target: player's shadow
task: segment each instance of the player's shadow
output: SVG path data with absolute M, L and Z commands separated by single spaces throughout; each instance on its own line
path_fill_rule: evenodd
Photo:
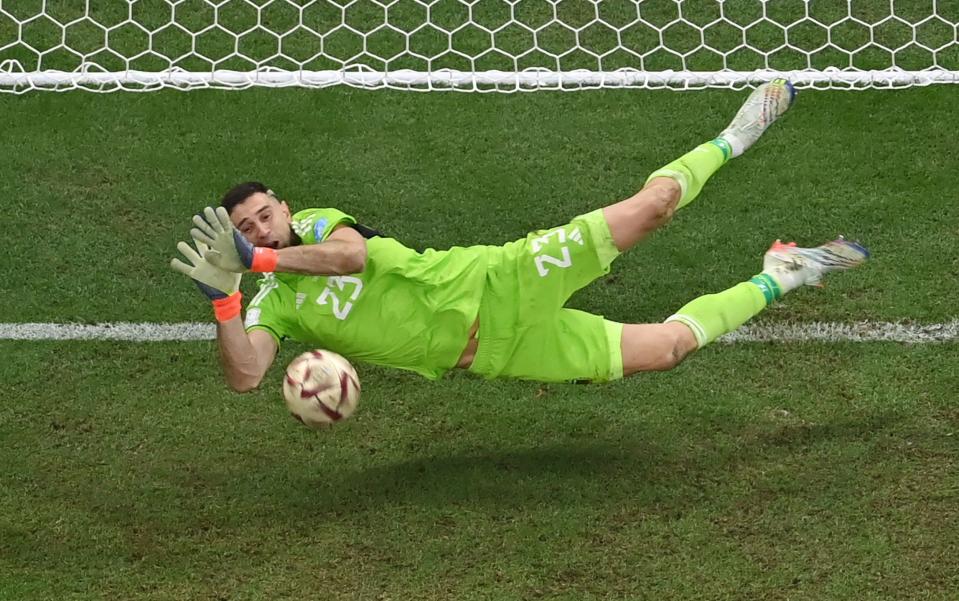
M 880 432 L 896 425 L 894 416 L 874 416 L 866 419 L 855 418 L 822 424 L 800 423 L 743 423 L 724 436 L 710 438 L 708 432 L 686 444 L 666 443 L 625 433 L 602 443 L 545 444 L 511 451 L 462 452 L 443 456 L 429 455 L 394 463 L 341 472 L 332 477 L 307 476 L 290 484 L 301 489 L 288 497 L 292 500 L 307 490 L 334 506 L 362 499 L 361 504 L 372 510 L 380 504 L 440 505 L 465 504 L 488 506 L 563 506 L 568 504 L 615 501 L 617 496 L 630 503 L 692 502 L 701 497 L 703 488 L 738 478 L 739 472 L 773 460 L 795 464 L 794 458 L 822 444 L 859 441 L 873 438 Z M 802 478 L 804 469 L 801 462 L 795 477 Z M 822 468 L 814 463 L 807 468 L 812 472 Z
M 425 456 L 400 462 L 357 470 L 340 476 L 336 481 L 315 480 L 313 485 L 334 497 L 353 498 L 360 496 L 368 502 L 380 502 L 442 505 L 463 502 L 489 504 L 528 502 L 540 504 L 561 503 L 568 495 L 581 496 L 581 491 L 601 487 L 612 478 L 636 478 L 649 477 L 651 467 L 643 453 L 635 447 L 627 450 L 606 445 L 576 446 L 558 446 L 554 445 L 502 452 L 494 451 L 437 456 Z

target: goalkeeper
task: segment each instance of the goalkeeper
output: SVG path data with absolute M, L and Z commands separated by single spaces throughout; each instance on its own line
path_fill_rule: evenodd
M 177 246 L 190 263 L 173 259 L 173 268 L 191 277 L 213 302 L 222 363 L 229 386 L 240 392 L 258 387 L 285 338 L 336 351 L 348 358 L 413 371 L 434 380 L 453 368 L 464 368 L 488 378 L 507 377 L 548 381 L 607 381 L 643 371 L 671 369 L 694 351 L 737 328 L 787 292 L 803 285 L 816 285 L 825 273 L 859 265 L 869 253 L 857 244 L 840 239 L 812 249 L 777 242 L 766 252 L 761 273 L 724 291 L 694 299 L 662 323 L 624 324 L 563 306 L 574 292 L 608 272 L 612 261 L 672 218 L 674 211 L 695 200 L 707 179 L 730 159 L 742 155 L 791 104 L 795 93 L 789 81 L 777 80 L 756 88 L 721 135 L 654 172 L 640 191 L 628 199 L 574 218 L 566 225 L 529 234 L 526 238 L 501 246 L 455 247 L 449 250 L 417 252 L 360 225 L 351 216 L 334 209 L 309 209 L 294 214 L 263 185 L 254 181 L 236 186 L 224 196 L 221 207 L 194 218 L 196 250 L 182 242 Z M 241 318 L 240 276 L 247 271 L 263 273 L 258 294 L 247 304 L 245 320 Z

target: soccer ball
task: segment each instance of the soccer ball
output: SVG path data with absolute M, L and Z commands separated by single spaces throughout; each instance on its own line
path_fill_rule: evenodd
M 314 350 L 302 354 L 293 360 L 287 368 L 283 384 L 283 393 L 286 404 L 292 415 L 306 426 L 316 429 L 332 424 L 350 416 L 356 408 L 360 393 L 360 384 L 353 366 L 344 358 L 338 354 L 325 350 Z

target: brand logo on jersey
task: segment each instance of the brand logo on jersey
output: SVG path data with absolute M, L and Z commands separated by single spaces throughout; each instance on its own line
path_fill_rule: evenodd
M 308 233 L 312 224 L 312 220 L 310 218 L 305 220 L 299 220 L 293 221 L 291 226 L 293 230 L 298 236 L 302 237 Z

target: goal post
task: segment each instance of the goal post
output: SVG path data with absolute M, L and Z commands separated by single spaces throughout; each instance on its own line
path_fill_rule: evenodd
M 0 92 L 80 89 L 94 91 L 216 88 L 349 86 L 374 89 L 501 91 L 618 88 L 670 88 L 743 87 L 786 74 L 799 87 L 857 89 L 913 86 L 959 82 L 959 0 L 0 0 Z

